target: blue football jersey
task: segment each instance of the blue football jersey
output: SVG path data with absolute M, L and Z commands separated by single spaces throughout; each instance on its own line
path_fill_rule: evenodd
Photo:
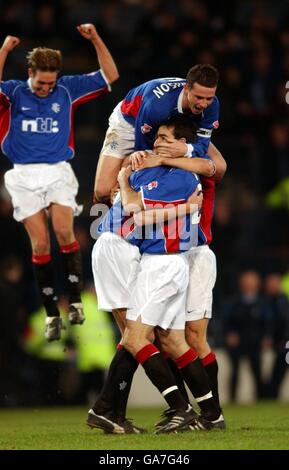
M 40 98 L 32 90 L 30 80 L 24 81 L 11 80 L 0 83 L 0 140 L 2 152 L 14 163 L 22 164 L 35 163 L 54 163 L 71 159 L 74 155 L 73 120 L 74 112 L 77 106 L 90 100 L 108 91 L 110 87 L 101 70 L 85 75 L 63 76 L 57 80 L 56 85 L 46 98 Z
M 135 150 L 145 150 L 152 149 L 155 136 L 160 124 L 175 115 L 183 113 L 182 104 L 182 100 L 186 79 L 172 77 L 152 80 L 142 84 L 128 92 L 121 104 L 121 111 L 125 120 L 135 127 Z M 213 101 L 200 115 L 195 115 L 190 112 L 187 113 L 188 117 L 197 124 L 198 128 L 197 137 L 197 142 L 193 144 L 194 149 L 193 156 L 197 155 L 202 157 L 206 155 L 210 141 L 212 130 L 218 127 L 219 111 L 219 102 L 216 96 Z
M 141 253 L 161 254 L 162 253 L 174 253 L 187 251 L 193 246 L 197 246 L 198 242 L 198 224 L 199 218 L 189 215 L 182 217 L 160 224 L 156 224 L 139 227 L 134 225 L 133 217 L 125 216 L 122 209 L 120 197 L 105 216 L 98 232 L 111 231 L 125 238 L 130 243 L 138 247 Z M 197 175 L 181 169 L 162 167 L 153 168 L 135 172 L 130 176 L 130 183 L 133 189 L 138 192 L 141 191 L 145 209 L 159 209 L 171 207 L 185 202 L 194 191 L 199 183 L 199 179 Z

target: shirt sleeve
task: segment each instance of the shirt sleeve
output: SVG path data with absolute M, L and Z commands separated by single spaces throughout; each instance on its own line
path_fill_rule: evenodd
M 7 96 L 5 97 L 9 99 L 9 101 L 12 101 L 14 96 L 14 93 L 17 87 L 22 84 L 22 82 L 18 80 L 10 80 L 8 81 L 4 81 L 0 83 L 0 92 L 1 94 Z
M 211 105 L 205 110 L 204 115 L 199 124 L 199 128 L 197 132 L 197 142 L 192 144 L 194 148 L 192 156 L 198 156 L 203 157 L 207 154 L 209 145 L 211 140 L 212 131 L 220 126 L 218 121 L 219 117 L 219 101 L 215 96 L 215 99 Z
M 58 84 L 64 86 L 68 91 L 70 95 L 72 103 L 74 104 L 78 103 L 79 104 L 86 102 L 97 97 L 111 90 L 111 88 L 102 70 L 98 70 L 98 71 L 87 74 L 81 75 L 63 76 L 58 80 Z

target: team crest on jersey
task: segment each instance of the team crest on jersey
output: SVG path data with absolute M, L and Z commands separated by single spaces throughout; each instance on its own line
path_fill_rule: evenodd
M 158 187 L 158 181 L 152 181 L 152 182 L 146 185 L 145 188 L 149 190 L 151 190 Z
M 55 102 L 56 103 L 53 103 L 51 107 L 52 111 L 56 112 L 54 113 L 59 113 L 60 111 L 60 104 Z
M 149 131 L 153 128 L 151 126 L 145 123 L 144 123 L 142 127 L 141 125 L 141 130 L 142 134 L 147 134 L 145 133 L 151 132 Z
M 213 124 L 214 129 L 218 129 L 219 125 L 219 121 L 214 121 Z

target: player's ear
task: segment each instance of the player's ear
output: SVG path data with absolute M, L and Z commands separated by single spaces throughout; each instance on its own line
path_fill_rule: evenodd
M 28 68 L 28 75 L 30 78 L 33 77 L 33 73 L 32 68 Z
M 183 137 L 178 140 L 184 143 L 188 143 L 187 142 L 186 138 Z

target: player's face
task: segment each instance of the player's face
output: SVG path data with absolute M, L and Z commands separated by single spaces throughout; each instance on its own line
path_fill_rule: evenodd
M 31 79 L 31 85 L 33 90 L 37 96 L 43 98 L 48 96 L 50 92 L 55 86 L 57 78 L 57 72 L 46 72 L 37 70 L 37 71 L 33 73 L 33 72 L 30 68 L 29 71 L 29 76 Z
M 159 148 L 165 143 L 165 144 L 172 143 L 176 142 L 177 139 L 174 136 L 173 132 L 173 128 L 169 128 L 165 126 L 160 126 L 156 135 L 156 137 L 154 143 L 154 150 L 157 154 Z
M 185 91 L 187 98 L 188 106 L 193 114 L 199 114 L 203 112 L 212 102 L 215 96 L 216 91 L 216 87 L 212 88 L 208 88 L 201 85 L 195 82 L 190 90 L 186 85 Z

